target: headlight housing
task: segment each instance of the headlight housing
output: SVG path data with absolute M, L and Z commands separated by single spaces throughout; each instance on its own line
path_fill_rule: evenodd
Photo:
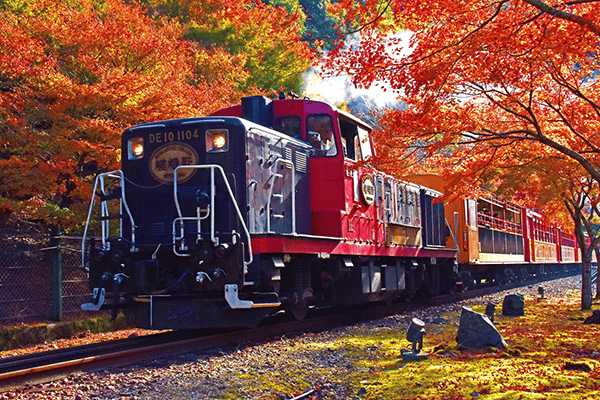
M 228 130 L 224 129 L 215 129 L 213 130 L 207 130 L 205 135 L 206 147 L 206 152 L 211 153 L 226 152 L 229 148 L 229 137 Z
M 128 139 L 128 149 L 128 160 L 135 160 L 143 158 L 144 152 L 144 145 L 142 137 L 136 137 Z

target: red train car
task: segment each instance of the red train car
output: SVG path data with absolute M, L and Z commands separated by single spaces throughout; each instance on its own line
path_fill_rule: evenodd
M 574 236 L 563 232 L 560 227 L 549 224 L 543 215 L 522 207 L 510 201 L 490 193 L 477 199 L 461 198 L 445 205 L 446 219 L 455 223 L 450 227 L 453 232 L 448 238 L 447 246 L 456 248 L 458 252 L 458 260 L 460 267 L 460 275 L 466 288 L 484 281 L 502 283 L 523 281 L 532 276 L 557 273 L 570 269 L 577 270 L 580 266 L 581 254 Z M 445 193 L 444 183 L 440 177 L 433 175 L 425 175 L 410 178 L 411 180 Z

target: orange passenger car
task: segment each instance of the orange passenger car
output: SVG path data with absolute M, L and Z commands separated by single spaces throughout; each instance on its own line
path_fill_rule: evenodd
M 566 269 L 580 267 L 581 254 L 574 236 L 566 233 L 559 227 L 548 223 L 544 216 L 501 197 L 490 194 L 477 198 L 462 197 L 452 202 L 445 201 L 445 211 L 448 230 L 447 247 L 457 249 L 460 272 L 464 286 L 468 287 L 485 281 L 503 283 L 523 281 L 532 276 L 562 272 Z M 442 193 L 446 193 L 443 180 L 437 175 L 421 175 L 412 177 L 411 181 L 433 188 Z

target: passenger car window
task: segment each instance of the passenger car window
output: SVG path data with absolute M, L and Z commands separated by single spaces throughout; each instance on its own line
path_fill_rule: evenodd
M 337 155 L 337 147 L 335 142 L 335 138 L 332 119 L 329 115 L 324 114 L 320 115 L 310 115 L 307 119 L 307 140 L 316 150 L 316 156 L 333 156 Z

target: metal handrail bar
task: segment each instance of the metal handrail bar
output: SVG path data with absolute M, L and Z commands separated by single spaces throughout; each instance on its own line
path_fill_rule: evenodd
M 215 169 L 220 172 L 229 195 L 243 229 L 248 241 L 248 254 L 249 258 L 246 262 L 244 258 L 244 276 L 248 271 L 248 265 L 253 262 L 253 258 L 251 242 L 251 236 L 237 203 L 230 185 L 223 169 L 220 165 L 211 164 L 207 165 L 181 165 L 175 168 L 174 173 L 173 189 L 174 191 L 174 200 L 179 218 L 177 218 L 173 221 L 174 227 L 177 220 L 183 221 L 189 219 L 196 220 L 200 217 L 183 217 L 177 193 L 178 184 L 177 179 L 179 169 L 210 169 L 211 173 L 210 215 L 211 219 L 211 240 L 216 245 L 218 245 L 218 238 L 215 237 L 214 217 L 215 203 L 215 194 L 216 190 L 215 183 Z M 176 246 L 174 237 L 174 247 Z

